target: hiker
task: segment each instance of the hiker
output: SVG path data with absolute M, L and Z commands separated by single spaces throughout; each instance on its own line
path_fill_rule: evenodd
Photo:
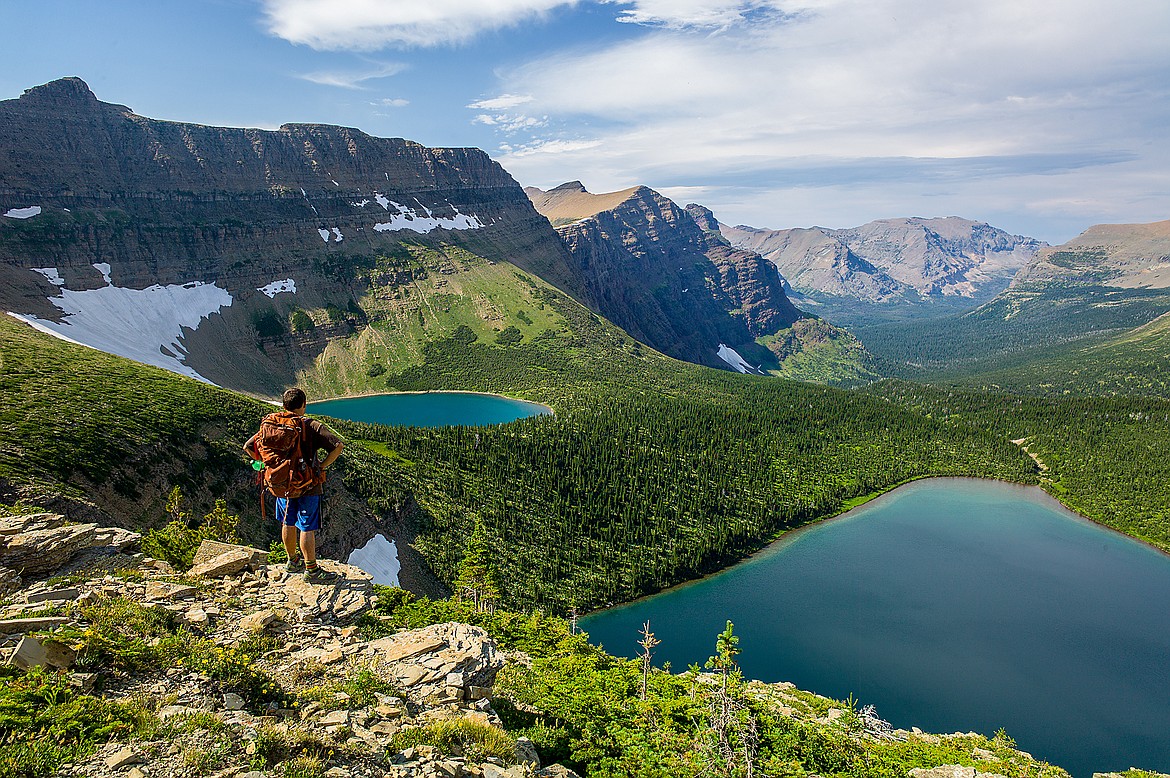
M 316 534 L 320 527 L 322 488 L 325 478 L 325 471 L 339 456 L 343 447 L 342 441 L 321 422 L 304 418 L 307 401 L 305 392 L 299 388 L 292 388 L 284 392 L 282 399 L 284 411 L 270 414 L 262 421 L 260 430 L 245 443 L 244 450 L 253 460 L 263 462 L 262 488 L 276 495 L 276 519 L 282 523 L 282 541 L 288 556 L 287 573 L 303 572 L 306 580 L 313 584 L 334 581 L 340 576 L 319 567 L 316 557 Z M 318 452 L 322 448 L 328 453 L 323 461 L 318 461 Z M 303 558 L 297 555 L 298 544 Z

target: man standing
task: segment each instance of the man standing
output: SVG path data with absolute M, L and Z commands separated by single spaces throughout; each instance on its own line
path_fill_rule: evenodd
M 309 468 L 319 472 L 312 486 L 296 496 L 276 497 L 276 518 L 282 525 L 282 541 L 288 556 L 286 571 L 290 573 L 304 572 L 306 580 L 312 583 L 324 583 L 336 580 L 339 576 L 318 566 L 316 558 L 316 532 L 320 529 L 322 486 L 325 471 L 340 455 L 344 443 L 320 421 L 304 419 L 307 402 L 305 392 L 299 388 L 291 388 L 283 394 L 282 403 L 286 413 L 272 414 L 267 418 L 292 424 L 299 438 L 299 456 Z M 273 455 L 263 456 L 257 445 L 262 447 L 265 432 L 262 424 L 262 430 L 245 442 L 244 451 L 254 460 L 269 460 Z M 318 463 L 318 453 L 321 449 L 327 452 L 326 458 Z M 304 559 L 297 556 L 298 534 L 300 551 Z

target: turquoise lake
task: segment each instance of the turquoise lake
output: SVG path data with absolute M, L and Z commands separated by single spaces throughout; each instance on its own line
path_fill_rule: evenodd
M 441 427 L 448 426 L 484 426 L 500 424 L 534 416 L 551 414 L 551 410 L 540 404 L 494 395 L 465 392 L 428 392 L 389 394 L 347 398 L 310 403 L 307 409 L 309 413 L 356 421 L 397 426 Z
M 791 683 L 840 700 L 851 694 L 897 727 L 942 733 L 976 731 L 990 736 L 1002 726 L 1022 749 L 1071 771 L 1076 778 L 1135 766 L 1170 773 L 1170 556 L 1072 514 L 1037 488 L 968 479 L 932 479 L 908 484 L 837 519 L 796 531 L 744 562 L 717 575 L 581 620 L 592 641 L 619 655 L 635 656 L 638 629 L 647 619 L 660 641 L 654 661 L 670 661 L 677 672 L 713 654 L 716 636 L 729 618 L 741 640 L 741 666 L 748 677 Z

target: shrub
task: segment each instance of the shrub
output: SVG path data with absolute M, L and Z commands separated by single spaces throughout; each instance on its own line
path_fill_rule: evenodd
M 311 317 L 304 311 L 300 309 L 294 309 L 289 316 L 289 322 L 290 328 L 293 333 L 309 332 L 315 330 L 315 324 Z
M 374 362 L 367 371 L 370 378 L 371 377 L 377 377 L 384 374 L 386 372 L 386 368 L 381 362 Z
M 168 497 L 165 509 L 172 520 L 160 530 L 150 530 L 143 539 L 142 548 L 144 553 L 167 562 L 175 568 L 182 571 L 190 569 L 194 556 L 203 540 L 214 540 L 232 543 L 240 543 L 238 535 L 239 517 L 227 513 L 226 504 L 222 499 L 216 501 L 215 506 L 201 521 L 194 521 L 183 508 L 183 499 L 179 487 L 174 487 Z
M 483 761 L 493 756 L 509 764 L 516 759 L 516 741 L 501 729 L 482 722 L 464 718 L 451 718 L 431 722 L 421 727 L 407 728 L 395 734 L 390 745 L 390 751 L 399 751 L 412 746 L 431 745 L 446 754 L 463 755 L 475 761 Z
M 82 694 L 70 685 L 67 677 L 36 667 L 23 675 L 0 685 L 0 775 L 16 778 L 32 778 L 55 773 L 62 763 L 80 761 L 94 751 L 99 743 L 134 732 L 142 712 L 128 705 L 112 702 Z
M 509 326 L 498 333 L 495 340 L 497 344 L 504 345 L 515 345 L 520 343 L 523 339 L 523 335 L 517 327 L 513 326 Z

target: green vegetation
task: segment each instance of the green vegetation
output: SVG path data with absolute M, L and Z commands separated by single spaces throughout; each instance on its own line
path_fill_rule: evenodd
M 913 736 L 903 741 L 867 737 L 851 702 L 836 701 L 791 688 L 745 681 L 735 663 L 738 640 L 729 624 L 725 633 L 712 637 L 714 675 L 700 673 L 694 668 L 678 675 L 656 668 L 649 671 L 643 696 L 643 662 L 614 657 L 591 645 L 563 619 L 501 611 L 488 615 L 461 603 L 420 599 L 382 589 L 377 622 L 417 626 L 445 621 L 461 613 L 487 630 L 503 647 L 524 650 L 533 659 L 531 666 L 512 664 L 499 675 L 493 705 L 502 717 L 506 733 L 490 732 L 503 745 L 522 735 L 533 740 L 544 762 L 560 762 L 584 775 L 611 778 L 660 775 L 746 776 L 749 761 L 754 773 L 781 776 L 811 775 L 903 778 L 910 768 L 954 764 L 978 766 L 980 771 L 1029 778 L 1065 778 L 1065 771 L 1021 757 L 1005 734 L 990 739 L 982 736 Z M 429 732 L 411 731 L 394 746 L 425 742 L 447 749 L 469 725 L 451 720 Z M 834 720 L 827 717 L 832 708 L 845 714 Z
M 1070 508 L 1098 522 L 1170 551 L 1170 459 L 1163 455 L 1170 447 L 1170 400 L 1136 397 L 1033 397 L 931 387 L 888 380 L 868 388 L 866 393 L 948 423 L 975 425 L 1004 440 L 1023 440 L 1028 451 L 1037 456 L 1047 469 L 1041 473 L 1040 484 Z
M 879 378 L 873 369 L 873 359 L 856 338 L 847 331 L 819 319 L 800 319 L 790 328 L 768 337 L 759 339 L 759 343 L 767 347 L 779 361 L 778 367 L 768 372 L 780 377 L 838 386 L 858 386 Z
M 943 318 L 909 321 L 862 328 L 854 332 L 877 359 L 878 373 L 914 380 L 946 379 L 1003 368 L 1005 364 L 1024 363 L 1044 354 L 1045 350 L 1082 340 L 1081 347 L 1141 326 L 1170 310 L 1170 291 L 1161 289 L 1124 289 L 1086 284 L 1049 284 L 1015 288 L 972 311 Z
M 449 718 L 431 722 L 421 727 L 406 728 L 392 738 L 389 748 L 392 752 L 423 744 L 434 746 L 443 754 L 466 756 L 473 760 L 481 762 L 493 757 L 508 763 L 515 761 L 516 742 L 507 733 L 497 727 L 481 722 L 460 718 Z
M 204 539 L 230 543 L 240 543 L 237 533 L 240 521 L 239 517 L 228 514 L 223 500 L 217 500 L 214 508 L 198 522 L 193 522 L 189 514 L 184 510 L 181 490 L 176 485 L 169 494 L 164 509 L 171 521 L 161 529 L 148 531 L 142 539 L 142 551 L 154 558 L 168 562 L 173 568 L 185 572 L 191 568 L 195 554 Z

